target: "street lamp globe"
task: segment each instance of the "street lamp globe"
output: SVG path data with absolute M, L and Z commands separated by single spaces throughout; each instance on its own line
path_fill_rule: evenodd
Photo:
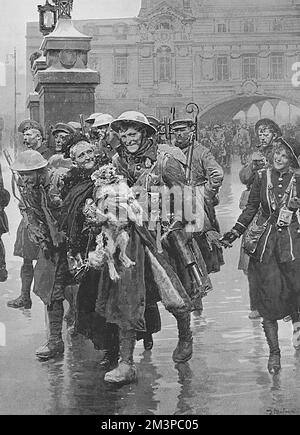
M 53 32 L 56 26 L 57 20 L 58 19 L 57 14 L 57 6 L 52 4 L 50 4 L 48 0 L 46 0 L 46 1 L 45 5 L 38 5 L 39 16 L 40 18 L 39 22 L 40 32 L 45 36 Z

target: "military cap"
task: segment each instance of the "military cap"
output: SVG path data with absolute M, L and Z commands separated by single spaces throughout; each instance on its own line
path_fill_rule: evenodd
M 186 119 L 176 120 L 171 123 L 171 129 L 173 130 L 182 129 L 180 128 L 190 127 L 194 126 L 194 120 L 189 118 L 190 119 Z
M 43 137 L 43 130 L 40 124 L 36 121 L 28 119 L 25 120 L 20 123 L 20 124 L 17 131 L 23 134 L 28 130 L 33 129 L 39 130 Z
M 54 128 L 52 132 L 53 136 L 54 135 L 59 132 L 63 132 L 69 134 L 74 134 L 76 131 L 71 125 L 63 123 L 57 123 Z
M 93 128 L 101 127 L 106 126 L 111 124 L 114 120 L 113 116 L 109 114 L 103 114 L 99 116 L 95 119 L 94 125 L 93 123 Z
M 256 134 L 258 133 L 258 129 L 262 126 L 266 126 L 273 130 L 277 135 L 277 136 L 281 137 L 282 136 L 282 132 L 280 128 L 277 123 L 272 120 L 267 118 L 263 118 L 257 122 L 255 126 L 255 130 Z

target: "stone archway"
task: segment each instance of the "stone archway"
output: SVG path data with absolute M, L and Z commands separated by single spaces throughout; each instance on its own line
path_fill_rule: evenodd
M 292 105 L 294 105 L 300 108 L 300 102 L 293 98 L 282 95 L 266 94 L 255 94 L 253 95 L 238 95 L 217 101 L 203 108 L 201 113 L 199 119 L 201 123 L 209 124 L 213 122 L 223 123 L 227 123 L 231 121 L 236 114 L 241 111 L 248 111 L 253 104 L 260 104 L 266 101 L 271 101 L 275 103 L 275 100 L 280 101 L 284 101 Z

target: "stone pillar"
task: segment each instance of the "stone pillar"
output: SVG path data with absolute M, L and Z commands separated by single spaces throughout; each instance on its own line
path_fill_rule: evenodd
M 29 110 L 30 119 L 36 121 L 36 122 L 40 122 L 40 101 L 38 93 L 34 92 L 35 93 L 30 93 L 28 98 L 27 101 L 27 107 Z
M 40 122 L 43 126 L 60 122 L 78 121 L 80 113 L 87 116 L 95 111 L 95 88 L 100 82 L 99 73 L 87 68 L 88 54 L 91 48 L 91 42 L 92 38 L 84 35 L 75 29 L 71 19 L 67 18 L 59 18 L 55 31 L 44 38 L 41 48 L 46 59 L 46 68 L 41 68 L 37 67 L 34 78 L 35 90 L 38 94 L 39 98 L 40 106 L 39 114 Z

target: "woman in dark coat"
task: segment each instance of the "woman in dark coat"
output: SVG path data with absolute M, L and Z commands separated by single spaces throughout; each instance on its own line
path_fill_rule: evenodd
M 299 168 L 298 157 L 300 153 L 300 147 L 295 144 L 289 144 L 282 139 L 274 148 L 273 164 L 271 168 L 259 171 L 252 186 L 247 206 L 230 232 L 225 234 L 223 241 L 230 247 L 232 242 L 246 232 L 244 244 L 244 248 L 251 257 L 249 265 L 250 276 L 257 277 L 256 282 L 259 286 L 257 294 L 257 308 L 263 319 L 263 326 L 270 350 L 268 369 L 271 374 L 276 374 L 281 370 L 278 336 L 278 321 L 291 314 L 294 327 L 293 343 L 296 349 L 300 348 L 299 298 L 300 294 L 300 219 L 299 215 L 300 199 L 300 176 L 296 173 Z

